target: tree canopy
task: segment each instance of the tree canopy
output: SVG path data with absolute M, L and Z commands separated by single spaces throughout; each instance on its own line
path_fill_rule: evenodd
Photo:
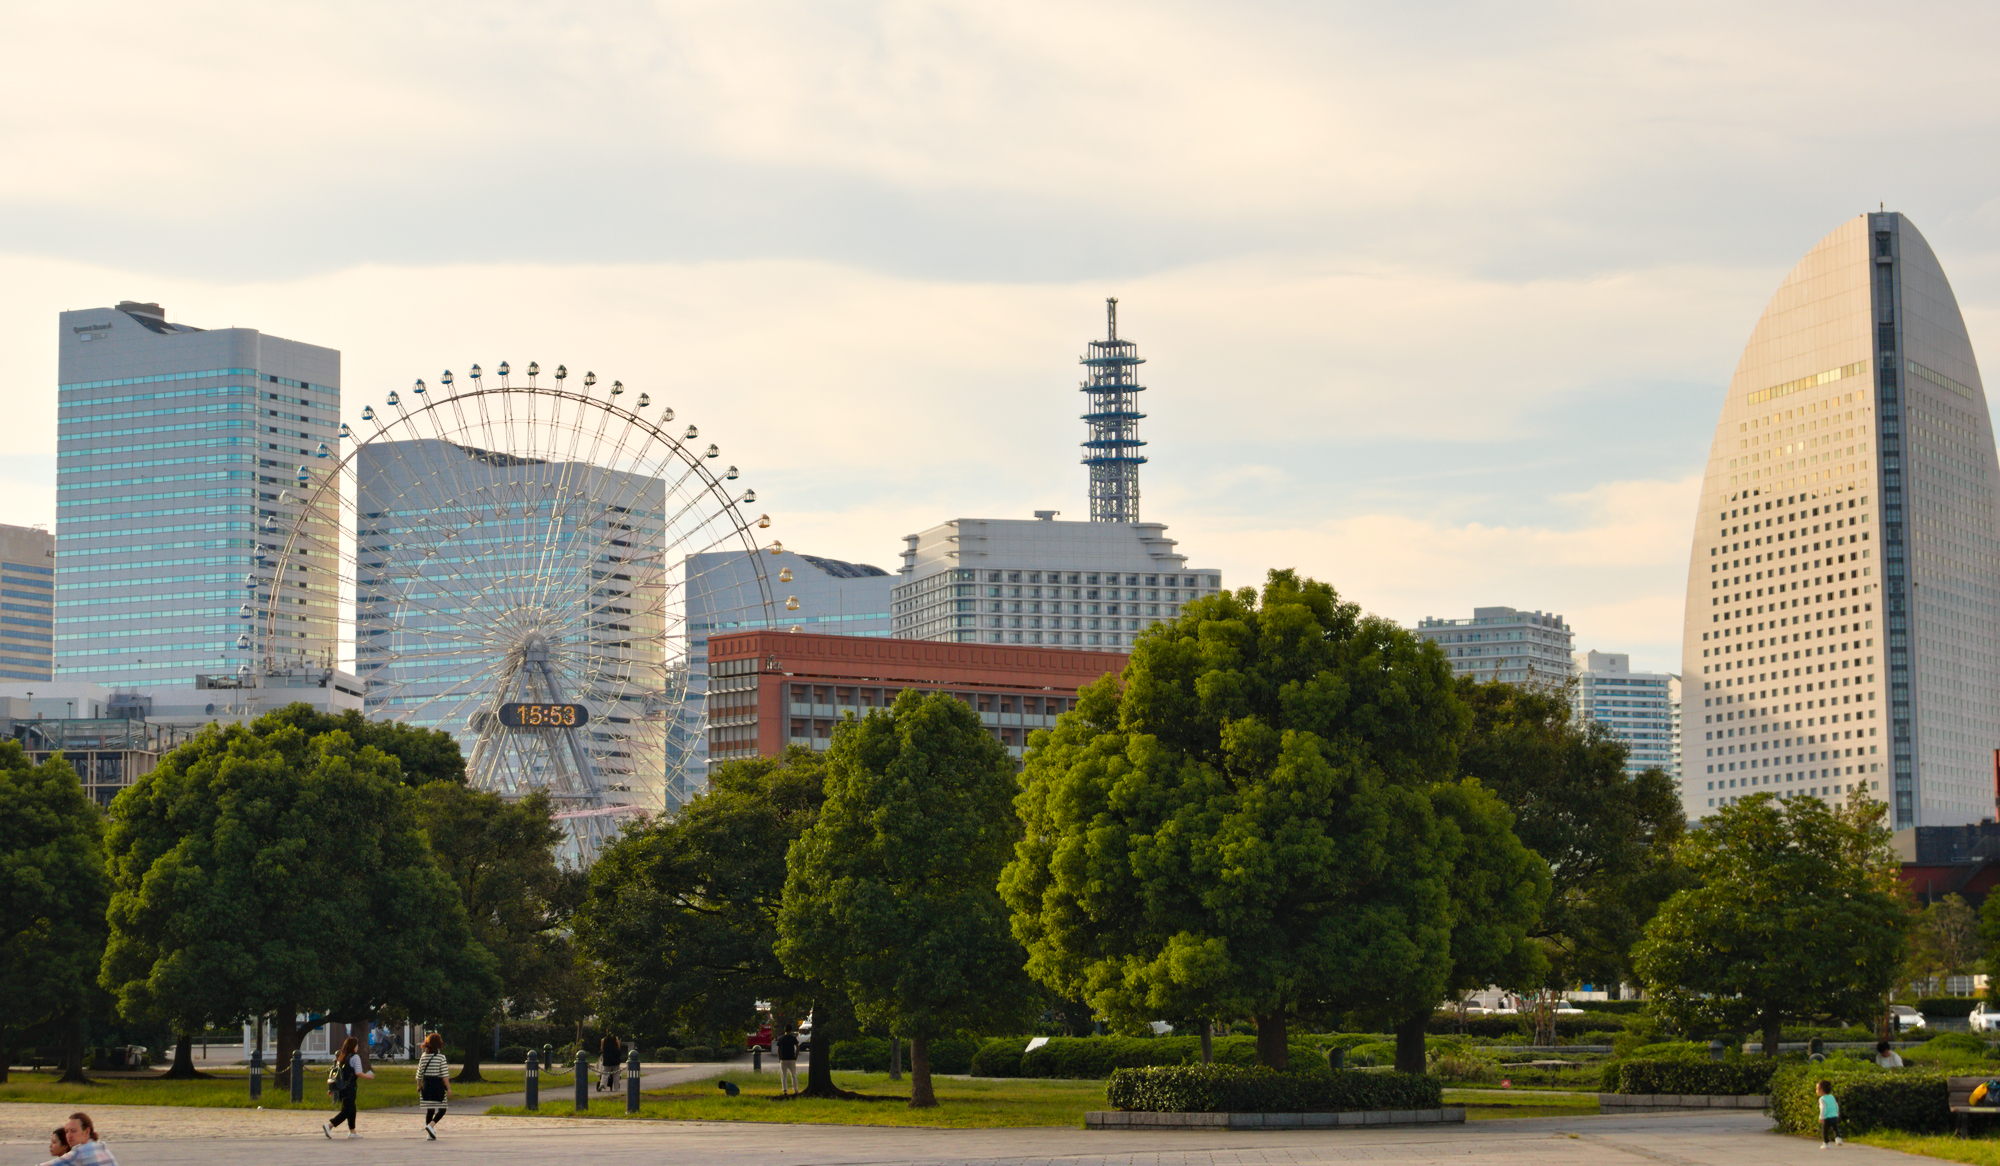
M 1260 1059 L 1282 1068 L 1290 1017 L 1335 1011 L 1401 1012 L 1419 999 L 1432 1008 L 1447 989 L 1454 939 L 1451 867 L 1455 843 L 1441 829 L 1430 787 L 1452 777 L 1467 717 L 1441 652 L 1388 621 L 1366 617 L 1324 584 L 1273 570 L 1261 594 L 1246 589 L 1205 598 L 1141 637 L 1121 681 L 1108 679 L 1083 690 L 1077 706 L 1030 748 L 1017 808 L 1026 830 L 1001 883 L 1033 976 L 1066 998 L 1080 998 L 1128 1026 L 1155 1017 L 1251 1015 L 1258 1022 Z M 1467 794 L 1461 808 L 1484 814 L 1486 802 Z
M 465 761 L 456 739 L 446 732 L 389 720 L 370 720 L 354 709 L 339 713 L 320 712 L 300 701 L 265 714 L 253 722 L 253 731 L 262 733 L 286 726 L 295 727 L 311 737 L 338 730 L 347 734 L 359 748 L 373 746 L 396 760 L 403 784 L 418 786 L 439 781 L 462 785 L 466 782 Z
M 969 706 L 945 693 L 905 690 L 890 707 L 839 727 L 826 757 L 826 799 L 817 821 L 791 846 L 779 922 L 778 953 L 788 973 L 842 988 L 862 1021 L 911 1040 L 911 1107 L 935 1106 L 928 1056 L 930 1039 L 964 1029 L 987 1029 L 1019 1019 L 1034 992 L 1022 972 L 1023 954 L 1008 932 L 1007 913 L 994 885 L 1020 829 L 1012 811 L 1016 767 Z
M 1546 985 L 1559 988 L 1582 982 L 1615 982 L 1629 971 L 1629 954 L 1647 921 L 1681 882 L 1671 853 L 1686 824 L 1673 780 L 1660 770 L 1626 773 L 1627 748 L 1596 722 L 1575 720 L 1566 692 L 1459 678 L 1458 693 L 1473 713 L 1459 768 L 1497 794 L 1513 813 L 1515 835 L 1548 863 L 1552 890 L 1535 933 L 1546 949 Z
M 78 1022 L 96 994 L 95 973 L 106 943 L 105 912 L 109 894 L 102 848 L 102 817 L 69 764 L 54 758 L 32 765 L 18 742 L 0 739 L 0 985 L 0 1082 L 5 1080 L 9 1033 L 59 1017 Z M 71 1056 L 65 1074 L 81 1074 L 81 1055 Z
M 114 891 L 109 912 L 111 938 L 99 977 L 127 1015 L 163 1015 L 185 1030 L 265 1014 L 276 1016 L 280 1072 L 305 1031 L 327 1018 L 359 1022 L 390 1003 L 420 1015 L 448 1016 L 495 992 L 493 958 L 472 937 L 463 905 L 420 830 L 396 760 L 338 730 L 310 736 L 295 725 L 209 726 L 114 799 L 106 845 Z
M 1723 807 L 1688 831 L 1674 851 L 1692 884 L 1672 895 L 1649 923 L 1633 955 L 1634 968 L 1658 1012 L 1683 1027 L 1762 1032 L 1766 1054 L 1775 1055 L 1783 1023 L 1828 1016 L 1856 1019 L 1876 1016 L 1901 963 L 1909 913 L 1902 900 L 1883 806 L 1861 797 L 1840 809 L 1803 795 L 1781 799 L 1760 792 Z

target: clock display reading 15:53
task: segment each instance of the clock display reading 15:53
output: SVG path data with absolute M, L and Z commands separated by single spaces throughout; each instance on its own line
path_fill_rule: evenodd
M 589 720 L 587 707 L 578 704 L 557 703 L 511 702 L 502 704 L 498 711 L 500 723 L 506 727 L 523 728 L 567 728 L 585 725 Z

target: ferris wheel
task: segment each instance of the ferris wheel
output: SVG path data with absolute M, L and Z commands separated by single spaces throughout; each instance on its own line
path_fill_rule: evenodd
M 503 361 L 489 378 L 474 364 L 460 380 L 447 370 L 433 387 L 420 380 L 340 426 L 339 449 L 322 444 L 265 518 L 265 556 L 247 584 L 264 599 L 260 665 L 269 672 L 351 664 L 366 686 L 367 715 L 442 730 L 461 742 L 471 785 L 511 797 L 546 788 L 569 835 L 572 861 L 586 862 L 626 818 L 675 805 L 703 758 L 701 647 L 712 628 L 771 626 L 778 619 L 763 561 L 782 547 L 759 545 L 770 518 L 745 509 L 757 501 L 716 447 L 652 396 L 558 366 L 548 379 L 533 362 L 517 380 Z M 339 617 L 352 604 L 351 628 Z

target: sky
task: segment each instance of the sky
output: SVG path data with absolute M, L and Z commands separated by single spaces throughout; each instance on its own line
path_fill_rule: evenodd
M 1142 512 L 1232 587 L 1291 566 L 1404 623 L 1495 604 L 1563 613 L 1582 648 L 1631 652 L 1635 667 L 1675 671 L 1697 487 L 1725 386 L 1762 305 L 1794 262 L 1846 217 L 1884 205 L 1907 213 L 1944 261 L 1982 360 L 2000 337 L 2000 86 L 1990 65 L 2000 14 L 1995 5 L 1452 3 L 641 3 L 55 3 L 0 4 L 10 57 L 0 85 L 0 287 L 0 523 L 53 522 L 57 312 L 157 300 L 178 323 L 246 327 L 340 349 L 348 413 L 448 367 L 558 362 L 651 392 L 725 449 L 791 549 L 896 568 L 902 536 L 955 517 L 1087 516 L 1077 357 L 1102 328 L 1105 295 L 1144 357 Z

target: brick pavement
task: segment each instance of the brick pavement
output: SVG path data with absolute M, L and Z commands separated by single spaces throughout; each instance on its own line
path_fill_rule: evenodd
M 318 1116 L 297 1112 L 108 1106 L 95 1113 L 123 1166 L 260 1166 L 278 1156 L 297 1166 L 402 1166 L 441 1156 L 467 1166 L 543 1166 L 581 1157 L 595 1166 L 657 1166 L 661 1161 L 729 1166 L 889 1166 L 895 1164 L 1006 1166 L 1313 1166 L 1354 1163 L 1388 1166 L 1801 1166 L 1883 1166 L 1910 1161 L 1906 1156 L 1854 1145 L 1822 1153 L 1814 1141 L 1773 1135 L 1763 1115 L 1728 1113 L 1593 1116 L 1468 1123 L 1464 1126 L 1296 1132 L 1096 1131 L 1069 1129 L 943 1130 L 732 1123 L 580 1122 L 571 1119 L 452 1116 L 437 1143 L 425 1142 L 414 1116 L 379 1112 L 361 1114 L 362 1140 L 326 1142 L 318 1133 Z M 64 1116 L 65 1106 L 0 1104 L 0 1151 L 19 1164 L 40 1161 L 44 1131 Z

